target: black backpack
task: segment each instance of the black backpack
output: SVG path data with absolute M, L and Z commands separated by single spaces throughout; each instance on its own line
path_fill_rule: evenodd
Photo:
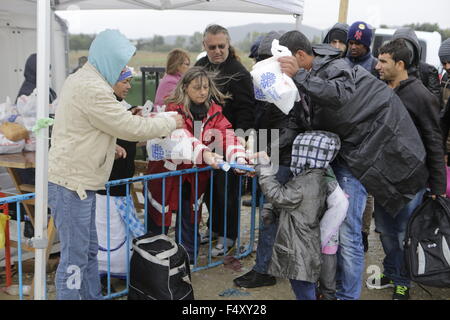
M 405 260 L 405 266 L 412 281 L 425 285 L 435 287 L 450 287 L 450 252 L 449 248 L 450 242 L 450 199 L 439 197 L 435 200 L 428 198 L 414 211 L 410 219 L 406 230 L 404 246 Z
M 185 249 L 182 245 L 176 244 L 174 240 L 165 235 L 155 235 L 150 233 L 137 238 L 133 240 L 133 252 L 130 263 L 130 283 L 129 287 L 128 300 L 194 300 L 194 296 L 191 281 L 189 258 Z

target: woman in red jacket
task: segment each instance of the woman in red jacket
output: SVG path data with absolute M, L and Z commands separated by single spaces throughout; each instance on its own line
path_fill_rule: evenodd
M 224 156 L 226 161 L 231 162 L 245 163 L 245 148 L 240 143 L 232 130 L 232 126 L 222 113 L 222 107 L 215 103 L 215 101 L 222 104 L 227 97 L 218 91 L 213 81 L 213 76 L 207 71 L 200 67 L 194 67 L 185 73 L 172 94 L 167 100 L 167 106 L 166 111 L 175 111 L 182 115 L 185 121 L 185 127 L 174 131 L 171 137 L 183 137 L 183 144 L 187 143 L 192 155 L 189 159 L 180 160 L 170 159 L 149 162 L 147 174 L 152 174 L 197 167 L 201 168 L 210 165 L 216 169 Z M 172 211 L 177 211 L 176 236 L 178 241 L 180 213 L 181 215 L 181 242 L 188 252 L 191 262 L 194 262 L 195 224 L 195 207 L 198 211 L 196 222 L 200 222 L 202 197 L 206 189 L 211 172 L 200 172 L 197 180 L 198 190 L 196 195 L 196 174 L 184 174 L 181 181 L 182 197 L 182 207 L 179 211 L 179 198 L 180 180 L 179 176 L 166 178 L 163 199 L 163 184 L 162 179 L 148 181 L 149 209 L 148 230 L 156 234 L 167 233 L 172 220 Z M 199 234 L 197 229 L 197 245 L 200 244 Z

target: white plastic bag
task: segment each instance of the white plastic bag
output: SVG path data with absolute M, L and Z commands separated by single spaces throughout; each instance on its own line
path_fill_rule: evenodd
M 295 101 L 300 101 L 300 96 L 297 88 L 291 78 L 285 74 L 281 72 L 280 64 L 277 60 L 279 57 L 292 55 L 288 48 L 280 45 L 277 39 L 273 39 L 271 50 L 273 57 L 266 59 L 255 64 L 252 69 L 251 74 L 252 75 L 255 92 L 255 99 L 265 101 L 275 104 L 281 111 L 287 115 L 294 105 Z
M 36 123 L 36 117 L 22 116 L 18 116 L 15 120 L 15 122 L 22 125 L 30 132 Z
M 0 123 L 7 122 L 14 122 L 16 117 L 17 117 L 17 110 L 13 104 L 11 104 L 11 101 L 9 97 L 7 97 L 5 102 L 1 104 L 0 105 Z
M 34 132 L 30 131 L 29 130 L 29 135 L 27 139 L 25 139 L 24 151 L 36 151 L 36 136 Z
M 346 216 L 349 203 L 347 198 L 343 190 L 338 185 L 335 189 L 327 198 L 327 209 L 322 217 L 320 222 L 321 244 L 322 249 L 327 245 L 331 238 L 339 232 L 339 228 Z
M 0 154 L 4 154 L 17 153 L 21 152 L 24 148 L 25 142 L 25 140 L 13 141 L 8 140 L 4 135 L 0 133 Z
M 37 104 L 37 92 L 35 88 L 32 93 L 28 96 L 24 95 L 21 95 L 17 100 L 17 107 L 19 114 L 23 116 L 24 117 L 32 117 L 36 118 Z
M 188 160 L 192 161 L 193 157 L 193 140 L 194 138 L 189 135 L 186 129 L 175 129 L 169 137 L 152 139 L 147 141 L 147 148 L 148 160 L 152 161 L 167 160 Z

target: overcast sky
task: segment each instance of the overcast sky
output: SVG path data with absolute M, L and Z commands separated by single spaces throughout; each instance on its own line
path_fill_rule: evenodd
M 242 13 L 187 11 L 176 10 L 170 11 L 142 10 L 119 10 L 85 11 L 75 10 L 73 11 L 58 11 L 59 15 L 68 21 L 70 33 L 97 33 L 107 28 L 118 29 L 128 37 L 133 39 L 151 37 L 156 34 L 161 35 L 176 35 L 181 34 L 190 35 L 197 31 L 202 32 L 206 25 L 213 23 L 221 24 L 225 27 L 236 26 L 251 23 L 287 22 L 294 23 L 295 19 L 291 16 L 285 15 L 277 15 Z M 363 20 L 378 28 L 381 23 L 391 26 L 399 26 L 410 23 L 438 23 L 441 28 L 450 28 L 450 0 L 349 0 L 348 22 L 351 23 L 358 20 Z M 321 29 L 329 28 L 337 21 L 339 10 L 339 0 L 305 0 L 303 24 Z

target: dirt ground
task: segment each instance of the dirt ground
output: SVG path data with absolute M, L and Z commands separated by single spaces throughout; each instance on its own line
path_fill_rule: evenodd
M 294 296 L 290 287 L 289 281 L 284 279 L 277 279 L 277 284 L 273 286 L 251 289 L 237 288 L 233 283 L 233 279 L 251 270 L 255 260 L 256 252 L 256 241 L 252 253 L 246 257 L 241 259 L 242 267 L 241 271 L 235 271 L 222 265 L 198 271 L 192 272 L 192 282 L 196 300 L 293 300 Z M 366 268 L 367 272 L 362 275 L 363 284 L 361 300 L 390 300 L 392 296 L 392 289 L 378 290 L 368 290 L 363 282 L 373 273 L 376 268 L 382 269 L 382 260 L 384 256 L 378 233 L 374 233 L 374 224 L 372 220 L 371 232 L 369 236 L 369 250 L 366 254 Z M 446 289 L 424 287 L 431 293 L 429 294 L 416 284 L 413 284 L 410 294 L 412 300 L 450 300 L 450 288 Z M 241 245 L 248 245 L 250 224 L 250 209 L 243 206 L 241 214 Z M 54 273 L 58 260 L 56 256 L 49 261 L 47 280 L 48 300 L 55 300 Z M 33 267 L 32 260 L 24 262 L 24 284 L 31 284 Z M 4 288 L 0 288 L 0 300 L 16 300 L 19 296 L 6 294 Z M 198 266 L 205 265 L 207 245 L 201 248 Z M 0 273 L 0 287 L 5 285 L 5 276 Z M 17 284 L 17 274 L 13 279 Z M 124 300 L 126 296 L 117 299 Z M 243 198 L 248 199 L 248 195 Z

